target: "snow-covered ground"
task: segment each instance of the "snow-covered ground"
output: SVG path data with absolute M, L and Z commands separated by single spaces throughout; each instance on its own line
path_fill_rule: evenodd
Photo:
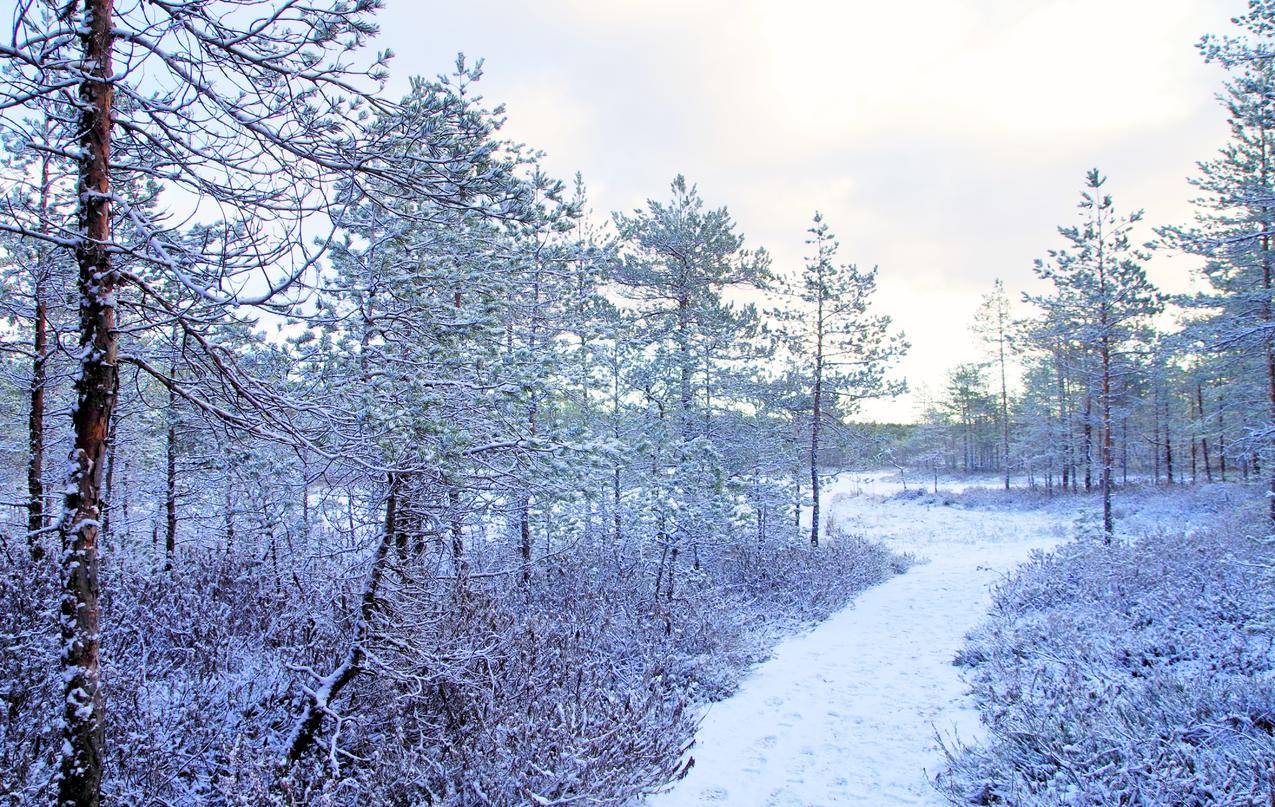
M 692 771 L 669 791 L 647 800 L 654 807 L 712 804 L 747 805 L 936 805 L 945 803 L 928 781 L 944 760 L 936 735 L 971 740 L 979 735 L 979 723 L 953 660 L 965 634 L 981 620 L 989 603 L 989 585 L 1028 557 L 1033 549 L 1050 547 L 1068 535 L 1075 504 L 1041 509 L 962 509 L 937 503 L 883 498 L 900 490 L 897 474 L 842 474 L 827 490 L 833 520 L 844 530 L 882 541 L 898 551 L 914 552 L 920 562 L 906 573 L 862 594 L 852 605 L 816 627 L 777 646 L 772 658 L 758 667 L 731 698 L 708 707 L 698 732 Z

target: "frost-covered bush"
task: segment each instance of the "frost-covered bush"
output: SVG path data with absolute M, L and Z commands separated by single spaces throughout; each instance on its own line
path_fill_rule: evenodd
M 698 569 L 689 561 L 671 600 L 655 597 L 650 571 L 607 545 L 584 546 L 539 565 L 525 588 L 498 581 L 473 584 L 462 594 L 432 586 L 400 591 L 393 614 L 386 613 L 375 651 L 376 673 L 361 679 L 351 703 L 385 705 L 384 711 L 358 715 L 358 726 L 373 729 L 341 740 L 341 752 L 373 764 L 346 763 L 345 791 L 395 803 L 482 804 L 558 803 L 623 804 L 678 777 L 695 728 L 689 706 L 729 695 L 749 664 L 762 659 L 783 628 L 827 613 L 899 569 L 899 561 L 878 545 L 847 539 L 820 549 L 769 542 L 743 550 L 702 551 Z M 337 778 L 316 776 L 318 791 L 343 804 Z
M 1143 524 L 1162 523 L 1133 541 L 1108 545 L 1082 539 L 1047 555 L 1039 555 L 998 588 L 990 620 L 973 637 L 956 661 L 965 666 L 989 734 L 984 745 L 953 750 L 946 770 L 937 779 L 941 790 L 957 804 L 1176 805 L 1266 805 L 1275 797 L 1275 640 L 1268 617 L 1273 605 L 1269 585 L 1258 572 L 1271 564 L 1272 553 L 1254 523 L 1232 516 L 1206 529 L 1191 529 L 1165 509 L 1150 508 L 1137 515 Z M 1226 507 L 1226 494 L 1210 491 L 1205 502 L 1183 493 L 1177 508 Z
M 59 738 L 55 722 L 59 716 L 54 710 L 59 698 L 60 684 L 55 674 L 58 655 L 54 587 L 49 570 L 32 564 L 24 551 L 10 549 L 4 553 L 4 573 L 0 575 L 0 803 L 35 801 L 52 775 L 53 755 Z
M 1044 508 L 1055 504 L 1060 498 L 1060 494 L 1053 494 L 1041 487 L 1014 487 L 1007 491 L 999 487 L 970 487 L 960 491 L 943 493 L 938 496 L 944 504 L 969 509 L 981 509 L 988 508 L 997 509 L 1010 508 L 1022 510 Z
M 227 804 L 620 804 L 677 778 L 694 732 L 693 705 L 729 694 L 749 665 L 762 658 L 783 629 L 825 615 L 907 564 L 877 545 L 842 535 L 819 549 L 772 539 L 699 547 L 695 558 L 683 556 L 672 598 L 665 587 L 656 599 L 652 564 L 599 536 L 536 564 L 525 584 L 506 544 L 474 544 L 474 573 L 462 587 L 452 577 L 447 554 L 435 546 L 394 556 L 374 610 L 364 671 L 335 699 L 314 751 L 284 777 L 280 767 L 302 698 L 300 687 L 331 670 L 348 645 L 367 563 L 357 552 L 314 551 L 293 562 L 258 551 L 190 550 L 169 570 L 144 544 L 107 553 L 103 566 L 103 677 L 107 733 L 104 796 L 110 803 Z M 16 551 L 0 568 L 0 804 L 48 804 L 56 765 L 58 695 L 55 579 Z

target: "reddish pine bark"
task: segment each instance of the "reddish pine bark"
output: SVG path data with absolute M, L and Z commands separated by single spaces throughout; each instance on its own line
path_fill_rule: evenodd
M 102 699 L 99 687 L 98 539 L 101 510 L 100 494 L 107 441 L 116 388 L 116 316 L 114 298 L 117 276 L 111 261 L 111 182 L 109 168 L 112 131 L 112 0 L 85 0 L 81 38 L 86 76 L 80 86 L 80 142 L 78 223 L 81 238 L 76 250 L 79 277 L 81 370 L 75 384 L 76 402 L 73 413 L 74 442 L 60 528 L 64 554 L 61 617 L 64 702 L 58 804 L 79 807 L 95 807 L 100 803 L 104 736 Z

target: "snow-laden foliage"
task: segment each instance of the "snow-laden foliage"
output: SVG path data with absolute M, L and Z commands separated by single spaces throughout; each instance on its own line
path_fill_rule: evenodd
M 956 804 L 1065 805 L 1269 804 L 1275 745 L 1275 640 L 1268 572 L 1275 557 L 1251 506 L 1236 508 L 1237 491 L 1221 489 L 1154 497 L 1127 517 L 1135 536 L 1103 547 L 1096 522 L 1089 534 L 1048 554 L 1040 554 L 997 588 L 991 616 L 956 659 L 967 671 L 989 735 L 983 744 L 955 749 L 938 782 L 942 791 Z
M 651 571 L 597 539 L 542 563 L 525 589 L 509 586 L 510 575 L 478 577 L 463 587 L 436 577 L 437 553 L 394 560 L 371 622 L 366 675 L 356 679 L 330 706 L 341 727 L 281 783 L 277 768 L 293 725 L 299 685 L 313 685 L 305 666 L 322 671 L 349 639 L 352 606 L 362 586 L 339 556 L 304 565 L 284 559 L 278 575 L 260 555 L 220 551 L 188 554 L 169 572 L 121 553 L 109 554 L 103 568 L 103 629 L 110 637 L 103 678 L 108 711 L 103 797 L 111 803 L 256 804 L 279 797 L 290 803 L 522 804 L 565 800 L 615 805 L 676 778 L 695 727 L 689 706 L 729 694 L 747 666 L 763 657 L 782 629 L 829 614 L 858 592 L 906 566 L 876 544 L 845 537 L 815 551 L 802 541 L 751 543 L 709 556 L 685 577 L 672 603 L 653 609 Z M 57 738 L 47 705 L 55 701 L 58 682 L 45 672 L 57 663 L 50 604 L 54 581 L 17 551 L 0 576 L 0 640 L 0 792 L 17 804 L 44 802 L 52 785 Z M 513 547 L 498 546 L 486 560 L 518 569 Z

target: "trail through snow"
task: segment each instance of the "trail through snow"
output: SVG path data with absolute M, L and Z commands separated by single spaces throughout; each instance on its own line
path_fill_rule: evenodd
M 696 763 L 688 775 L 668 792 L 648 798 L 650 807 L 689 805 L 944 805 L 929 781 L 944 759 L 936 737 L 977 739 L 981 727 L 953 659 L 967 632 L 978 624 L 990 604 L 990 585 L 1028 557 L 1033 549 L 1050 547 L 1068 534 L 1072 514 L 1064 510 L 963 509 L 931 503 L 884 499 L 874 493 L 899 490 L 884 477 L 842 476 L 828 491 L 833 516 L 844 528 L 917 555 L 914 568 L 864 593 L 851 605 L 809 631 L 781 642 L 772 656 L 749 675 L 735 695 L 707 708 L 692 751 Z

